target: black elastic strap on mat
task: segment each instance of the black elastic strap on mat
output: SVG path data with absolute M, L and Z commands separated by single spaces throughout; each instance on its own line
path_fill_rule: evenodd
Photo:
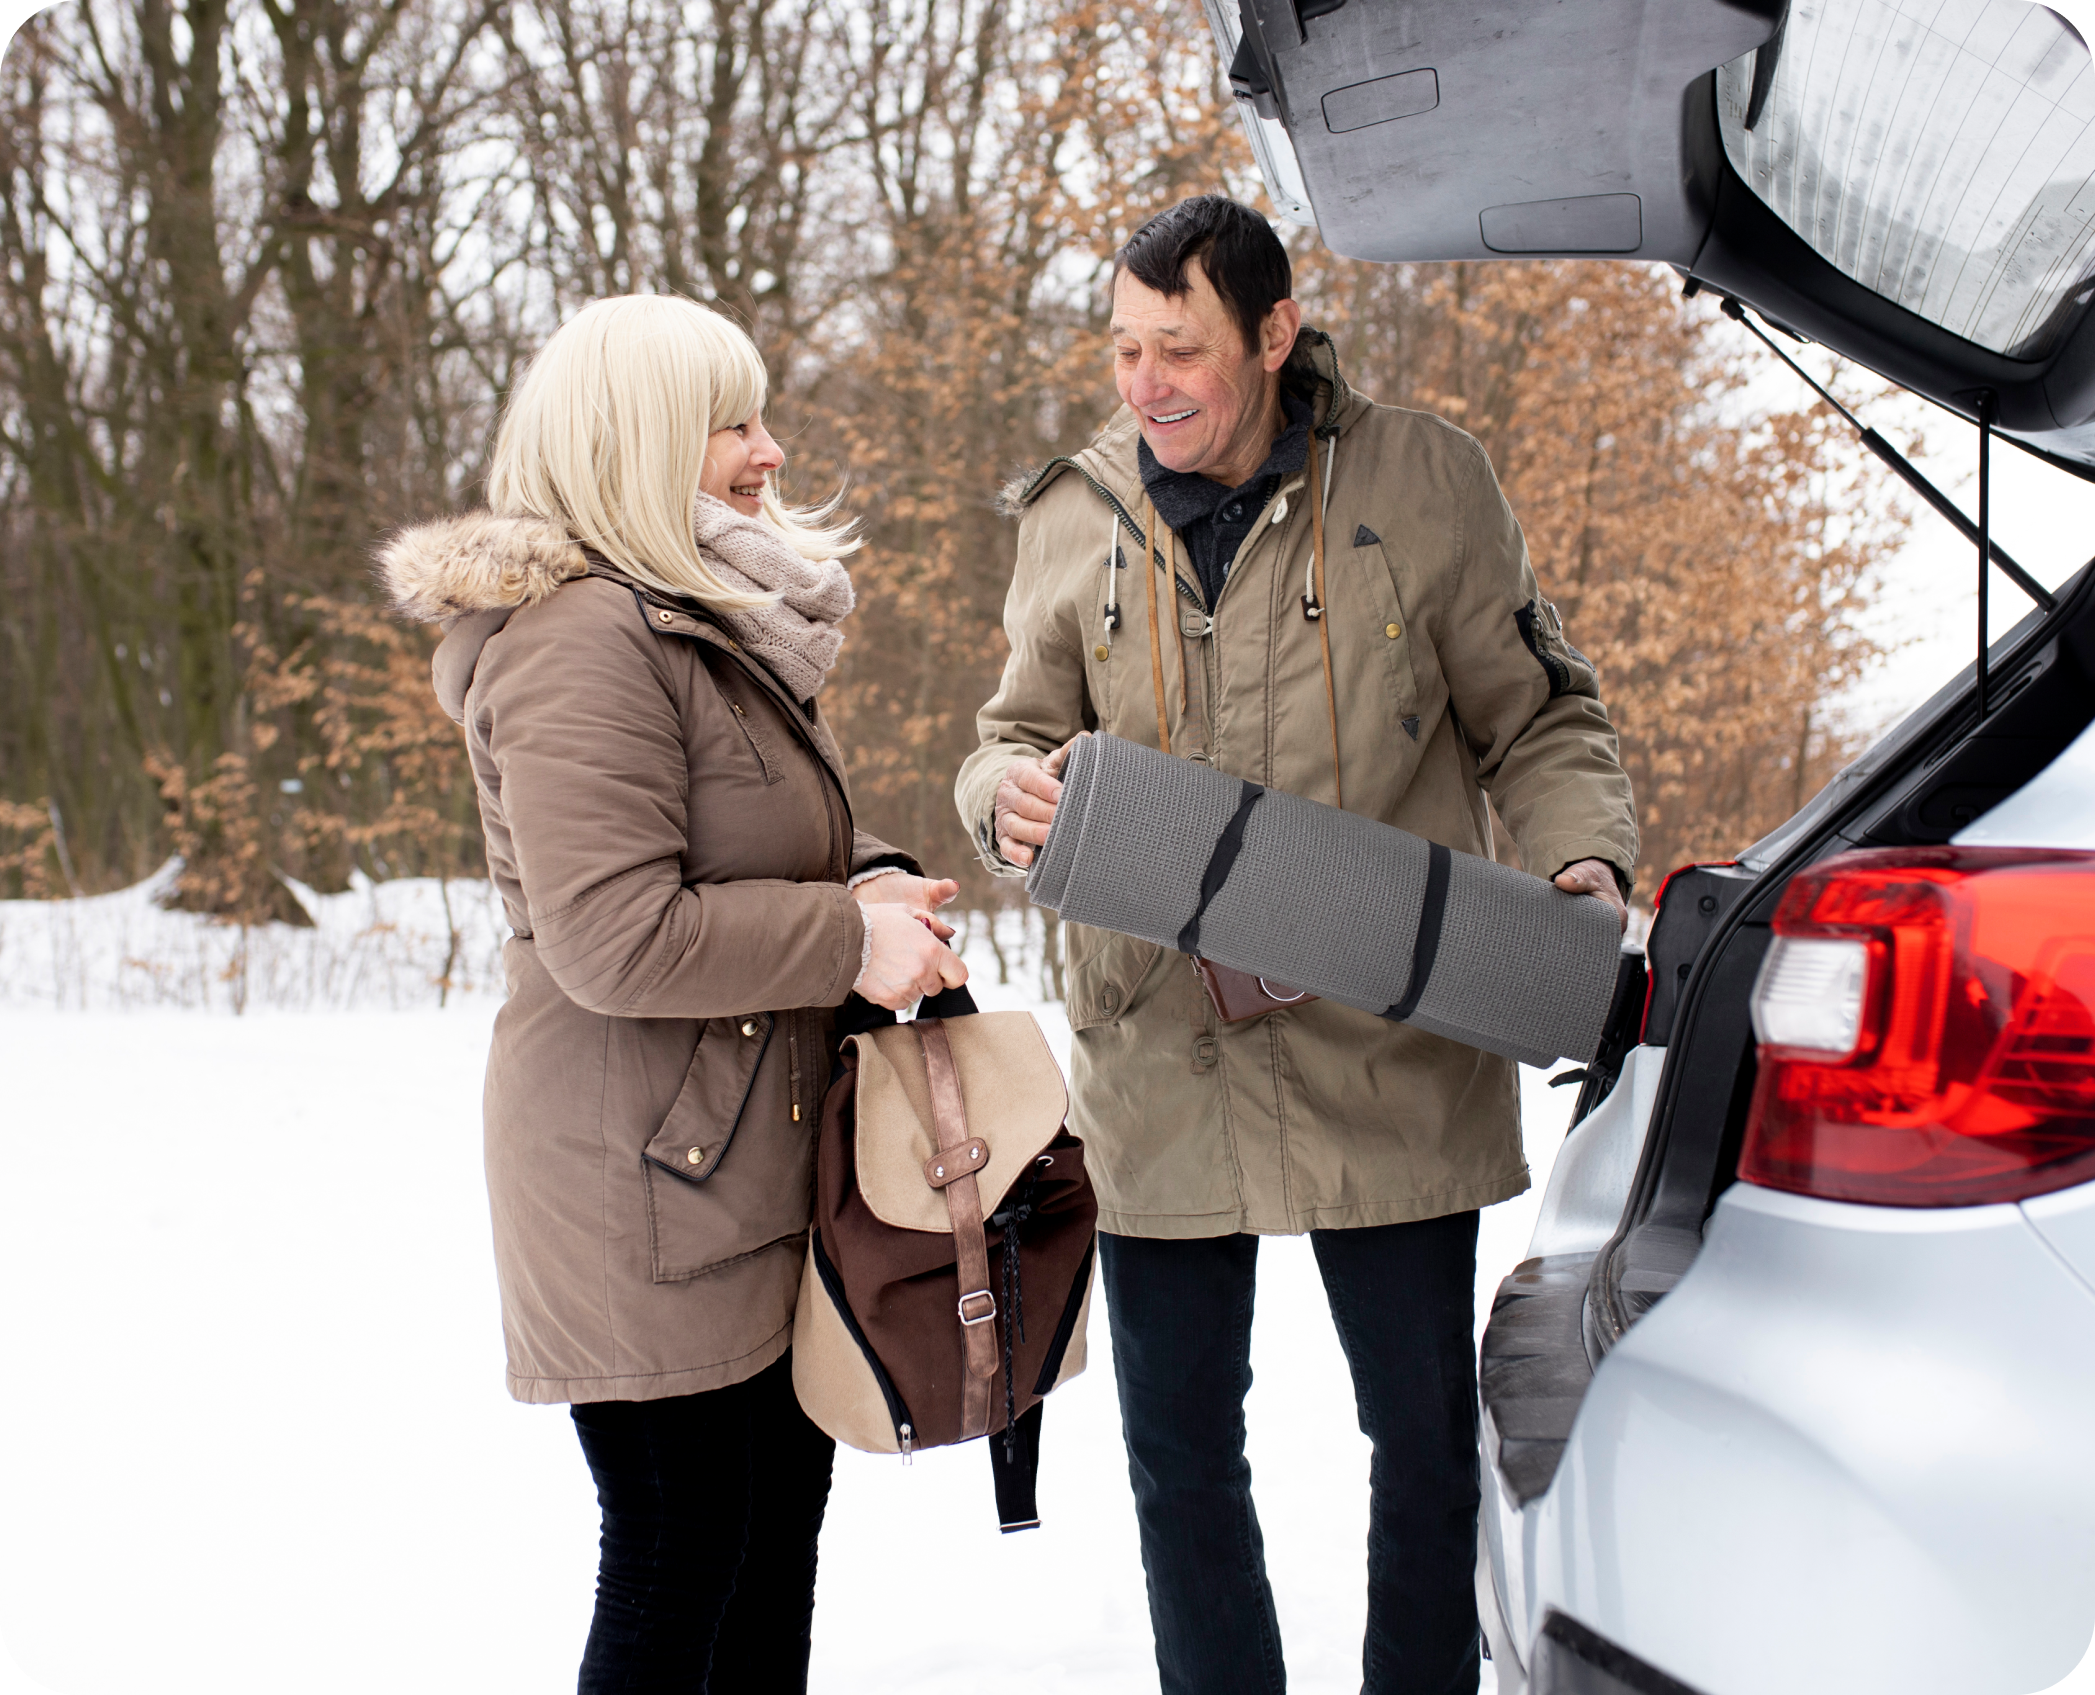
M 1040 1526 L 1035 1495 L 1042 1416 L 1045 1402 L 1036 1402 L 1012 1427 L 1015 1455 L 1007 1460 L 1003 1436 L 993 1434 L 985 1444 L 989 1450 L 1001 1531 L 1007 1534 Z
M 1431 974 L 1439 945 L 1451 868 L 1451 852 L 1444 844 L 1429 843 L 1429 866 L 1414 946 L 1410 978 L 1403 996 L 1382 1015 L 1389 1019 L 1402 1022 L 1414 1012 Z
M 1242 847 L 1249 814 L 1264 791 L 1260 785 L 1244 781 L 1238 806 L 1221 833 L 1202 876 L 1198 906 L 1180 932 L 1176 943 L 1177 951 L 1190 955 L 1197 951 L 1201 922 L 1204 913 L 1226 882 Z

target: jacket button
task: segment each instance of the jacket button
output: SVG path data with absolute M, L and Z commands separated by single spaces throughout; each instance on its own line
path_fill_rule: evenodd
M 695 1146 L 687 1150 L 687 1162 L 694 1165 L 702 1164 L 707 1151 L 702 1147 Z
M 1116 1012 L 1120 1005 L 1120 992 L 1116 985 L 1110 983 L 1103 986 L 1100 996 L 1100 1002 L 1103 1009 L 1108 1013 Z
M 1100 662 L 1106 662 L 1110 657 L 1110 649 L 1107 645 L 1101 644 L 1094 647 L 1094 657 Z
M 672 613 L 666 610 L 658 610 L 656 616 L 658 621 L 664 625 L 671 624 L 673 616 Z
M 751 1018 L 742 1021 L 740 1025 L 740 1033 L 746 1038 L 754 1037 L 758 1032 L 758 1024 L 755 1019 Z
M 1393 621 L 1385 626 L 1385 633 L 1386 637 L 1393 640 L 1399 638 L 1401 634 L 1401 626 Z

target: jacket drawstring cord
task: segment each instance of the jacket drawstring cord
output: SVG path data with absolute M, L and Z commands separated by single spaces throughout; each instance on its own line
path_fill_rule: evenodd
M 1157 571 L 1154 541 L 1157 518 L 1153 503 L 1145 499 L 1144 554 L 1145 578 L 1159 749 L 1167 754 L 1171 752 L 1163 675 L 1160 620 L 1156 582 Z
M 1315 623 L 1319 636 L 1331 737 L 1336 803 L 1343 811 L 1343 794 L 1334 680 L 1328 620 L 1324 617 L 1326 584 L 1325 560 L 1326 556 L 1324 503 L 1320 500 L 1312 508 L 1313 542 L 1311 561 L 1311 593 L 1304 596 L 1305 614 Z M 1317 435 L 1313 430 L 1308 441 L 1309 467 L 1312 480 L 1317 478 Z M 1327 450 L 1325 488 L 1328 492 L 1328 466 L 1336 455 Z
M 1321 437 L 1327 444 L 1323 474 L 1318 518 L 1323 518 L 1327 515 L 1333 469 L 1335 465 L 1335 444 L 1338 432 L 1336 425 L 1327 424 L 1312 430 L 1310 440 L 1310 469 L 1312 480 L 1316 478 L 1316 441 Z M 1323 617 L 1322 590 L 1317 575 L 1321 567 L 1320 557 L 1315 552 L 1306 567 L 1302 602 L 1305 618 L 1314 623 Z

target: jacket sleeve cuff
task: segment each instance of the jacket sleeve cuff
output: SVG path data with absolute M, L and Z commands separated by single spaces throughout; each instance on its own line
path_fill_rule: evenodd
M 977 858 L 991 876 L 1009 879 L 1023 879 L 1028 873 L 1028 867 L 1018 865 L 1003 855 L 995 840 L 993 820 L 984 820 L 976 829 Z
M 838 1007 L 849 996 L 862 972 L 869 953 L 870 938 L 863 908 L 843 885 L 830 885 L 836 888 L 844 931 L 839 954 L 837 975 L 821 996 L 809 1004 L 824 1007 Z

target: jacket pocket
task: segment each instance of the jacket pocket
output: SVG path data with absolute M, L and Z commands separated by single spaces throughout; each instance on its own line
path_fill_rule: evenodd
M 762 772 L 766 787 L 782 781 L 785 774 L 769 732 L 734 683 L 724 678 L 709 664 L 707 673 L 729 714 L 734 720 Z
M 1409 745 L 1418 743 L 1421 727 L 1410 618 L 1403 604 L 1395 562 L 1387 554 L 1387 544 L 1377 540 L 1351 549 L 1367 604 L 1367 618 L 1353 621 L 1370 652 L 1369 675 L 1379 677 L 1386 730 L 1403 733 Z
M 682 1086 L 660 1128 L 646 1146 L 641 1164 L 646 1191 L 653 1277 L 656 1282 L 683 1281 L 805 1233 L 809 1221 L 814 1125 L 752 1109 L 764 1063 L 775 1039 L 778 1017 L 767 1012 L 704 1021 Z
M 1067 985 L 1069 1021 L 1074 1032 L 1117 1021 L 1132 1008 L 1162 949 L 1158 944 L 1072 922 L 1062 927 L 1067 949 Z

